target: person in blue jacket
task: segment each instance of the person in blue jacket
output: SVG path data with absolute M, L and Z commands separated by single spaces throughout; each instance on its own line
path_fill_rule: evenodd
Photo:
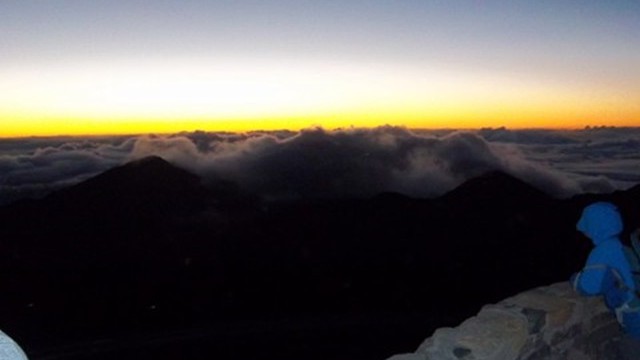
M 614 312 L 618 321 L 625 332 L 633 338 L 640 339 L 640 300 L 636 294 L 636 285 L 633 278 L 632 267 L 627 257 L 625 248 L 618 237 L 624 228 L 617 206 L 607 202 L 595 202 L 584 209 L 581 217 L 577 224 L 577 229 L 590 239 L 595 246 L 590 253 L 583 269 L 572 277 L 572 286 L 580 293 L 584 295 L 603 295 L 607 307 Z

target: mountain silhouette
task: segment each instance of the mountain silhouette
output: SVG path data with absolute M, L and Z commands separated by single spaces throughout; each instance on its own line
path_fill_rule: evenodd
M 227 325 L 237 330 L 225 340 L 242 344 L 270 333 L 266 347 L 293 347 L 289 337 L 273 331 L 275 318 L 308 329 L 298 334 L 315 347 L 344 341 L 346 331 L 355 345 L 366 347 L 378 346 L 379 359 L 398 352 L 422 339 L 430 329 L 457 323 L 477 312 L 478 307 L 532 287 L 566 279 L 583 264 L 590 244 L 575 232 L 575 222 L 585 204 L 599 199 L 618 203 L 626 219 L 633 218 L 640 200 L 640 187 L 605 195 L 583 195 L 568 199 L 554 199 L 521 180 L 502 172 L 491 172 L 465 182 L 439 199 L 418 199 L 395 193 L 384 193 L 371 198 L 311 199 L 278 203 L 259 200 L 243 193 L 232 183 L 201 184 L 199 177 L 158 157 L 147 157 L 112 169 L 76 185 L 50 194 L 47 198 L 0 208 L 0 265 L 4 280 L 0 307 L 3 329 L 23 340 L 21 344 L 44 357 L 67 359 L 136 358 L 126 345 L 117 345 L 118 333 L 138 334 L 170 332 L 186 333 L 196 326 L 204 330 L 202 347 L 217 346 L 191 358 L 233 359 L 235 349 L 222 350 L 218 336 Z M 44 331 L 51 333 L 49 341 L 63 347 L 71 342 L 86 342 L 85 353 L 68 357 L 59 356 L 42 340 Z M 94 339 L 113 339 L 114 345 L 100 357 L 93 352 Z M 369 326 L 391 313 L 403 319 L 404 326 Z M 190 336 L 167 341 L 182 351 Z M 150 350 L 159 359 L 171 358 L 161 350 L 166 344 Z M 328 322 L 336 316 L 349 320 L 337 326 Z
M 112 169 L 71 187 L 52 193 L 43 202 L 53 207 L 55 211 L 70 212 L 79 212 L 98 216 L 121 217 L 131 216 L 138 218 L 165 216 L 201 211 L 205 207 L 209 194 L 202 184 L 199 177 L 173 165 L 158 156 L 149 156 Z
M 466 181 L 443 196 L 442 201 L 456 203 L 456 206 L 462 206 L 474 204 L 483 204 L 487 205 L 496 204 L 502 206 L 518 205 L 520 203 L 528 206 L 533 204 L 540 205 L 548 203 L 551 199 L 548 195 L 531 185 L 520 179 L 501 171 L 491 171 Z

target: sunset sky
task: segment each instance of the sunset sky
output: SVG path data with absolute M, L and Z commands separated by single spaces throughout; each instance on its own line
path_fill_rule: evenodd
M 9 0 L 0 2 L 0 137 L 47 135 L 112 134 L 203 130 L 224 131 L 351 127 L 371 127 L 386 124 L 418 128 L 472 128 L 505 126 L 509 128 L 563 127 L 580 128 L 589 125 L 640 126 L 640 2 L 632 0 L 588 1 L 437 1 L 329 0 L 319 1 L 165 0 L 161 1 L 33 0 Z

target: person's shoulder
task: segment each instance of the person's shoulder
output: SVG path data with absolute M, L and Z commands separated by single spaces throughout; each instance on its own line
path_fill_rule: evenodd
M 599 242 L 598 244 L 594 246 L 594 250 L 602 251 L 600 250 L 602 249 L 622 249 L 623 245 L 621 241 L 617 238 L 612 238 L 607 240 Z
M 602 259 L 614 257 L 618 254 L 622 254 L 623 247 L 621 241 L 604 241 L 595 246 L 590 252 L 589 257 L 592 260 L 598 259 Z

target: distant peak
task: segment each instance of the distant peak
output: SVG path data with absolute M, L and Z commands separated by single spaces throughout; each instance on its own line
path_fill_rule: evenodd
M 98 214 L 113 216 L 116 212 L 125 217 L 166 215 L 195 210 L 202 208 L 204 199 L 208 196 L 206 191 L 203 187 L 198 176 L 171 164 L 159 156 L 147 156 L 113 168 L 83 182 L 51 194 L 48 198 L 72 210 L 90 208 Z
M 136 159 L 118 167 L 113 168 L 98 176 L 98 177 L 111 177 L 113 181 L 116 178 L 122 178 L 126 181 L 129 181 L 128 177 L 134 174 L 138 177 L 146 177 L 155 182 L 160 182 L 167 181 L 167 178 L 197 178 L 197 176 L 169 162 L 161 157 L 154 155 Z
M 159 156 L 155 155 L 150 155 L 152 156 L 147 156 L 142 158 L 136 159 L 132 161 L 127 163 L 126 165 L 133 166 L 154 165 L 154 164 L 161 165 L 171 165 L 170 163 L 163 158 Z
M 465 182 L 468 184 L 476 184 L 476 186 L 486 185 L 490 185 L 494 186 L 499 184 L 502 185 L 506 185 L 508 184 L 512 186 L 532 187 L 522 180 L 516 177 L 501 170 L 491 170 L 480 175 Z
M 507 198 L 518 199 L 524 197 L 538 200 L 547 198 L 547 195 L 538 189 L 524 181 L 514 176 L 499 170 L 493 170 L 466 181 L 445 195 L 445 198 L 464 198 L 489 201 L 499 198 Z
M 502 182 L 517 183 L 524 184 L 524 182 L 520 179 L 501 170 L 491 170 L 480 175 L 476 177 L 476 181 L 480 181 L 484 182 L 487 181 L 498 182 Z

